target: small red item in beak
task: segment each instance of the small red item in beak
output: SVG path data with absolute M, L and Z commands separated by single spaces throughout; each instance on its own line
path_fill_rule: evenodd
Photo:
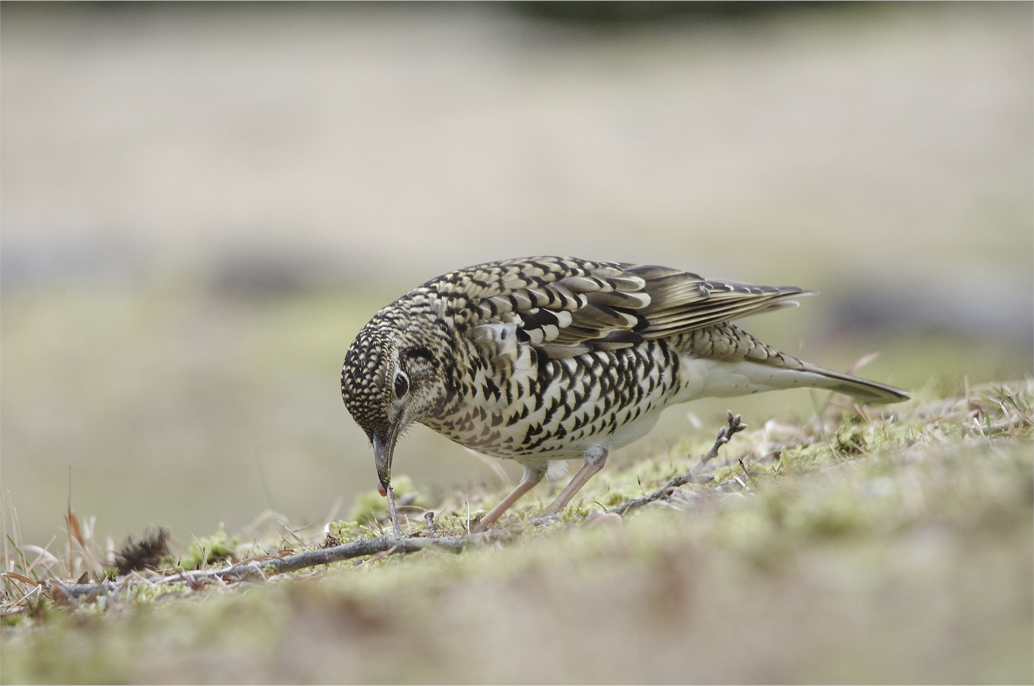
M 386 497 L 387 493 L 385 488 L 384 485 L 380 484 L 379 483 L 378 488 L 379 493 L 382 497 Z

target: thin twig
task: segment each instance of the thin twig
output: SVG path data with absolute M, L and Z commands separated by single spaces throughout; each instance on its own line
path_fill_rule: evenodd
M 738 462 L 744 474 L 755 488 L 757 488 L 757 483 L 747 470 L 744 462 L 742 457 L 738 458 Z
M 401 539 L 404 537 L 399 524 L 395 496 L 392 486 L 389 483 L 385 485 L 386 495 L 389 507 L 389 512 L 394 534 L 396 538 Z
M 649 495 L 644 497 L 630 500 L 618 507 L 607 511 L 621 515 L 630 509 L 641 507 L 651 502 L 668 497 L 677 488 L 688 483 L 702 483 L 706 481 L 703 477 L 702 472 L 707 463 L 718 455 L 720 448 L 728 442 L 734 434 L 746 429 L 748 425 L 741 423 L 741 416 L 728 411 L 727 416 L 727 426 L 721 428 L 712 447 L 688 473 L 674 478 L 662 487 Z

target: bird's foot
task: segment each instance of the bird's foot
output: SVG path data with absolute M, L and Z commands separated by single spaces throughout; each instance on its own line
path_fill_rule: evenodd
M 532 523 L 538 525 L 547 521 L 557 519 L 567 506 L 573 497 L 591 477 L 600 471 L 605 464 L 609 453 L 609 448 L 601 444 L 588 448 L 584 454 L 584 463 L 582 467 L 553 502 L 532 519 Z

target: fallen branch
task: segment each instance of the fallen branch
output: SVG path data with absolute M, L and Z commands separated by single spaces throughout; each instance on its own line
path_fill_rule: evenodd
M 606 512 L 622 515 L 630 509 L 641 507 L 649 503 L 670 496 L 674 489 L 689 483 L 705 483 L 709 478 L 704 478 L 702 473 L 706 464 L 717 456 L 720 448 L 728 442 L 734 434 L 746 429 L 748 425 L 741 423 L 741 415 L 733 415 L 732 411 L 728 411 L 727 416 L 728 424 L 720 429 L 712 447 L 688 473 L 674 478 L 658 490 L 644 497 L 630 500 L 618 507 Z
M 142 583 L 163 584 L 182 582 L 195 586 L 206 580 L 218 579 L 228 583 L 249 580 L 264 580 L 269 576 L 379 553 L 395 554 L 416 552 L 428 548 L 439 548 L 456 553 L 461 552 L 465 547 L 500 540 L 506 537 L 506 533 L 494 532 L 473 535 L 429 538 L 397 538 L 387 535 L 371 539 L 363 539 L 328 548 L 310 550 L 285 557 L 254 561 L 226 568 L 201 571 L 185 571 L 169 576 L 159 576 L 119 582 L 81 583 L 66 584 L 55 581 L 51 582 L 51 589 L 70 598 L 113 593 L 124 588 Z

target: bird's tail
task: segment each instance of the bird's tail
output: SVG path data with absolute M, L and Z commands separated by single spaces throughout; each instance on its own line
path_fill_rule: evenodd
M 861 402 L 869 404 L 887 404 L 901 402 L 909 399 L 909 395 L 904 391 L 889 385 L 883 384 L 847 374 L 830 370 L 811 364 L 802 362 L 804 371 L 811 372 L 819 377 L 819 381 L 813 381 L 811 385 L 850 396 Z
M 828 390 L 848 395 L 863 403 L 882 404 L 901 402 L 909 398 L 907 393 L 894 387 L 814 365 L 777 351 L 734 325 L 726 322 L 690 332 L 674 341 L 681 354 L 685 372 L 680 374 L 689 380 L 678 402 L 701 397 L 732 397 L 765 391 L 806 387 Z

